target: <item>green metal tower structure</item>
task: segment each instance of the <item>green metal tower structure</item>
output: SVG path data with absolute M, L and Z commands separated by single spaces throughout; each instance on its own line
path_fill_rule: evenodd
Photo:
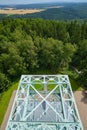
M 6 130 L 84 130 L 80 119 L 78 111 L 76 105 L 71 87 L 68 76 L 66 75 L 22 75 L 21 78 L 16 95 L 13 105 L 8 122 L 6 128 Z

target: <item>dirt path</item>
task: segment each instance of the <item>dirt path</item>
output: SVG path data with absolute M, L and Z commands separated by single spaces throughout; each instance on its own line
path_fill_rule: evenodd
M 84 129 L 85 130 L 87 130 L 87 91 L 83 91 L 85 90 L 81 91 L 78 91 L 74 92 L 74 95 L 78 109 L 80 116 Z

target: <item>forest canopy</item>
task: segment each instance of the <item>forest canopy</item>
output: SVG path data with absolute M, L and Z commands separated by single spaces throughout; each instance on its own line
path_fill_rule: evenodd
M 77 21 L 57 21 L 53 20 L 33 19 L 16 19 L 12 19 L 8 18 L 10 19 L 4 19 L 0 21 L 0 82 L 1 80 L 0 88 L 0 92 L 2 92 L 6 90 L 11 82 L 15 80 L 20 77 L 21 74 L 31 74 L 37 72 L 37 70 L 50 70 L 51 73 L 57 73 L 63 70 L 64 69 L 68 69 L 72 66 L 73 68 L 77 69 L 79 73 L 79 77 L 78 77 L 80 81 L 84 87 L 87 87 L 87 24 L 86 20 L 81 23 Z

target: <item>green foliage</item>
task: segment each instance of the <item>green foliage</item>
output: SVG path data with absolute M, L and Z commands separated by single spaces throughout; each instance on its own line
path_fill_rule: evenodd
M 71 77 L 70 80 L 71 86 L 73 91 L 81 91 L 82 90 L 82 86 L 79 84 L 77 80 L 73 80 Z
M 19 55 L 18 52 L 19 54 L 17 47 L 16 49 L 16 45 L 15 47 L 14 45 L 10 43 L 10 45 L 8 42 L 8 46 L 10 46 L 6 48 L 6 52 L 5 50 L 2 54 L 1 52 L 0 61 L 0 67 L 3 73 L 4 73 L 10 77 L 12 76 L 12 77 L 16 76 L 20 76 L 21 73 L 22 75 L 23 71 L 23 63 L 22 59 Z
M 87 61 L 86 63 L 87 59 L 87 40 L 82 40 L 84 41 L 80 41 L 78 44 L 78 48 L 73 58 L 73 65 L 79 69 L 79 70 L 83 70 L 83 69 L 87 68 L 87 63 L 86 65 Z
M 81 28 L 83 25 L 82 26 L 76 21 L 71 21 L 70 26 L 69 24 L 68 29 L 70 36 L 70 42 L 73 43 L 78 43 L 81 39 L 82 41 L 82 36 L 80 35 L 84 35 L 80 32 L 82 31 Z
M 10 83 L 8 79 L 5 75 L 5 74 L 0 73 L 0 93 L 6 90 L 7 90 L 8 86 L 9 88 Z
M 25 66 L 28 71 L 32 71 L 36 66 L 37 69 L 38 66 L 37 61 L 38 63 L 37 58 L 37 52 L 38 50 L 36 46 L 35 46 L 33 41 L 31 37 L 27 37 L 22 41 L 21 42 L 18 46 L 20 54 L 20 55 L 23 59 L 23 63 L 25 63 Z
M 79 71 L 79 78 L 78 78 L 81 84 L 86 88 L 87 88 L 87 40 L 82 40 L 84 41 L 79 42 L 77 51 L 74 56 L 73 59 L 73 63 L 72 61 L 73 66 L 75 66 Z
M 69 62 L 71 62 L 71 60 L 72 56 L 76 49 L 76 48 L 75 46 L 70 44 L 70 43 L 63 44 L 63 42 L 56 40 L 55 40 L 51 38 L 45 39 L 47 40 L 43 39 L 40 38 L 38 41 L 38 44 L 42 44 L 41 45 L 39 48 L 39 52 L 37 53 L 41 54 L 39 56 L 39 65 L 43 67 L 43 68 L 47 68 L 52 70 L 52 72 L 58 71 L 59 70 L 63 68 L 68 66 Z M 35 45 L 37 45 L 36 42 Z
M 79 80 L 83 87 L 87 90 L 87 67 L 86 70 L 85 68 L 81 74 L 80 73 Z M 87 63 L 87 62 L 86 61 L 86 63 Z
M 0 72 L 8 79 L 6 80 L 12 81 L 16 80 L 22 74 L 32 74 L 36 72 L 37 74 L 37 71 L 41 73 L 40 70 L 47 70 L 51 72 L 52 73 L 56 73 L 69 68 L 70 66 L 74 66 L 78 71 L 84 72 L 84 68 L 87 69 L 87 64 L 86 66 L 87 58 L 87 32 L 86 27 L 87 29 L 87 22 L 85 21 L 81 23 L 80 23 L 76 21 L 67 22 L 61 21 L 57 21 L 38 19 L 12 19 L 8 18 L 10 19 L 3 19 L 0 23 Z M 1 88 L 1 91 L 5 91 L 4 84 Z M 84 32 L 84 37 L 83 35 Z

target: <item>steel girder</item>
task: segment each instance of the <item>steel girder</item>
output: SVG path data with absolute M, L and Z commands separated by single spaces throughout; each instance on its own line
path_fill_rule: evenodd
M 7 125 L 6 130 L 50 130 L 83 130 L 83 128 L 76 105 L 71 87 L 68 76 L 66 75 L 22 75 L 21 78 L 16 95 L 13 105 L 10 115 Z

